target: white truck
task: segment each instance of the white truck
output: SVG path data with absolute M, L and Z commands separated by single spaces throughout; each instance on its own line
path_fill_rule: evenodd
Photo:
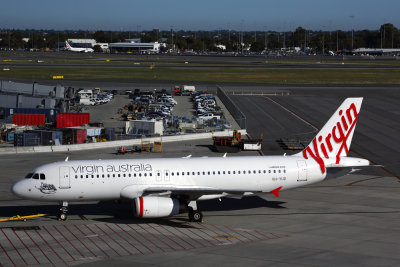
M 215 115 L 212 113 L 205 113 L 207 114 L 202 114 L 197 117 L 199 119 L 205 121 L 210 120 L 216 118 L 218 121 L 221 117 L 219 115 Z
M 96 105 L 96 101 L 94 99 L 90 98 L 80 98 L 80 100 L 79 104 L 84 105 Z

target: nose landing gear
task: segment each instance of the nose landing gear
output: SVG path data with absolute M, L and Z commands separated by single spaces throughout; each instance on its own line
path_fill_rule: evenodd
M 58 219 L 59 221 L 63 221 L 67 220 L 68 216 L 67 217 L 68 206 L 68 202 L 63 201 L 62 203 L 62 207 L 61 207 L 58 215 Z

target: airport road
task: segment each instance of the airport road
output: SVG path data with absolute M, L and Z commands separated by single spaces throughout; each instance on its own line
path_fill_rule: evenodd
M 394 65 L 375 65 L 349 64 L 344 64 L 336 63 L 324 64 L 312 62 L 303 64 L 273 63 L 264 63 L 256 62 L 258 63 L 240 64 L 236 65 L 226 64 L 200 63 L 185 64 L 181 63 L 160 64 L 156 65 L 157 68 L 170 69 L 177 69 L 181 68 L 190 69 L 216 68 L 217 69 L 223 68 L 256 69 L 328 69 L 398 69 L 400 66 Z M 149 68 L 149 65 L 120 64 L 76 64 L 72 63 L 60 64 L 48 64 L 42 63 L 38 64 L 10 63 L 0 63 L 0 68 L 11 67 L 48 68 L 108 68 L 106 69 L 115 68 L 130 68 L 134 69 L 145 68 Z

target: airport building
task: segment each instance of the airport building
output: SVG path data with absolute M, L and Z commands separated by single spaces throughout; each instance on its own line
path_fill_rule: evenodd
M 161 44 L 157 42 L 151 43 L 141 43 L 141 39 L 128 39 L 124 42 L 116 43 L 111 43 L 109 44 L 109 48 L 111 53 L 116 52 L 130 52 L 143 54 L 150 53 L 159 53 Z
M 353 53 L 357 54 L 372 55 L 382 55 L 395 54 L 399 55 L 400 53 L 400 49 L 386 48 L 358 48 L 353 50 Z

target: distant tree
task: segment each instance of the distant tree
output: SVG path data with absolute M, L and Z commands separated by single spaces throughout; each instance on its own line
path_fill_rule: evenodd
M 264 40 L 260 40 L 261 39 L 257 40 L 258 41 L 252 43 L 250 49 L 251 51 L 256 52 L 260 52 L 264 50 L 265 49 L 265 45 Z

